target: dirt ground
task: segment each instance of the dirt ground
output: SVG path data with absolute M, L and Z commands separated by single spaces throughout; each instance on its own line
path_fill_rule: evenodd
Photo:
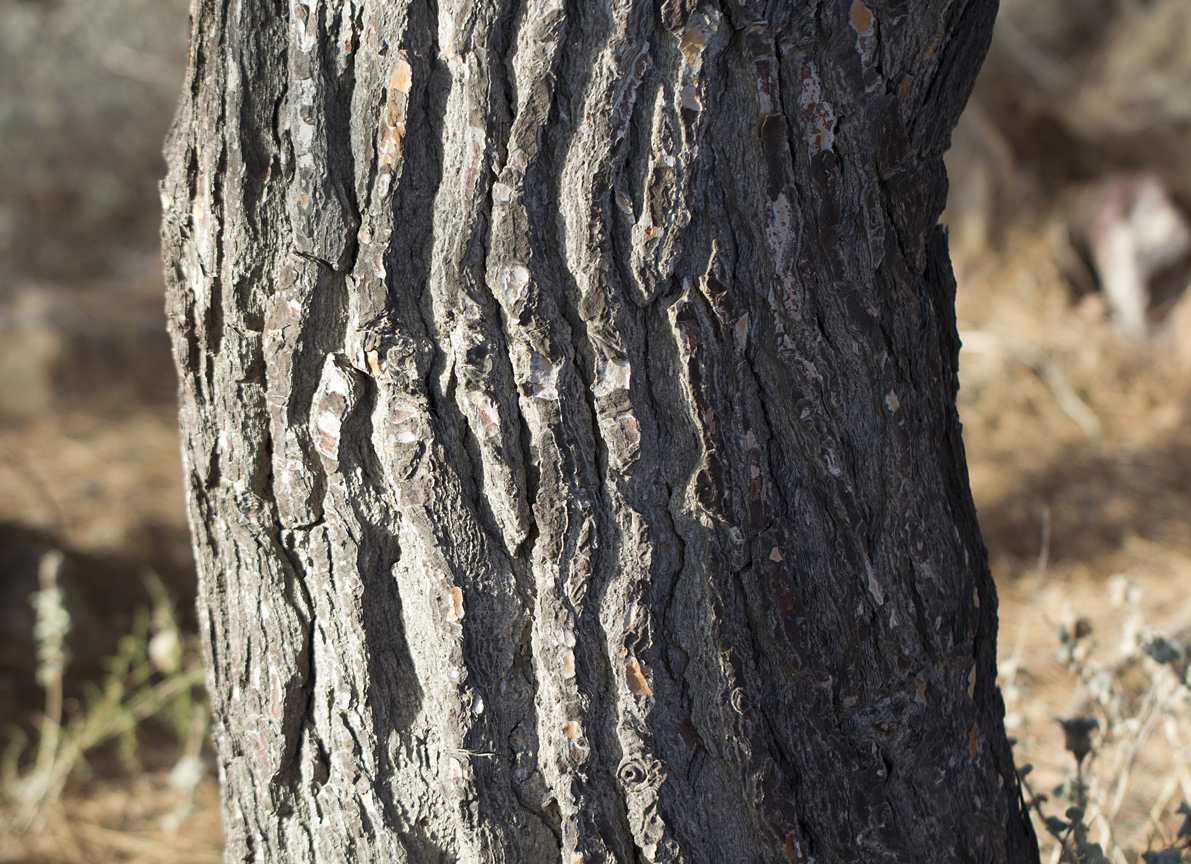
M 1191 378 L 1174 363 L 1163 341 L 1136 344 L 1119 336 L 1108 323 L 1098 296 L 1076 299 L 1058 268 L 1065 233 L 1021 230 L 1008 245 L 1012 251 L 981 262 L 965 280 L 956 304 L 962 338 L 960 407 L 972 486 L 1000 599 L 999 659 L 1009 734 L 1017 739 L 1016 760 L 1036 768 L 1028 779 L 1035 791 L 1050 791 L 1073 773 L 1075 765 L 1056 719 L 1086 714 L 1100 717 L 1102 732 L 1108 724 L 1063 655 L 1059 631 L 1082 617 L 1090 626 L 1091 659 L 1114 671 L 1112 688 L 1133 698 L 1150 683 L 1132 651 L 1137 631 L 1147 626 L 1185 644 L 1191 636 L 1191 424 Z M 1157 826 L 1172 833 L 1181 820 L 1174 812 L 1183 799 L 1191 801 L 1191 777 L 1187 770 L 1191 725 L 1176 711 L 1167 727 L 1150 736 L 1133 765 L 1118 764 L 1125 742 L 1103 734 L 1085 772 L 1092 778 L 1093 793 L 1115 802 L 1111 836 L 1127 850 L 1150 849 Z M 1120 603 L 1121 585 L 1121 575 L 1133 586 L 1132 603 Z M 1061 817 L 1065 806 L 1055 802 L 1046 812 Z
M 1153 630 L 1182 645 L 1191 640 L 1191 311 L 1177 307 L 1142 338 L 1125 337 L 1112 325 L 1086 239 L 1090 210 L 1111 178 L 1152 174 L 1184 212 L 1191 210 L 1191 98 L 1191 6 L 1178 0 L 1004 0 L 996 39 L 971 108 L 956 132 L 948 215 L 959 286 L 956 312 L 962 337 L 960 406 L 972 486 L 1000 597 L 1000 670 L 1010 732 L 1033 792 L 1049 794 L 1046 814 L 1061 817 L 1076 765 L 1056 718 L 1094 715 L 1100 723 L 1081 774 L 1088 788 L 1091 839 L 1117 848 L 1111 861 L 1130 861 L 1174 836 L 1180 801 L 1191 801 L 1191 721 L 1187 704 L 1154 696 L 1155 664 L 1134 650 Z M 36 167 L 16 178 L 0 175 L 0 723 L 29 725 L 42 704 L 32 680 L 32 644 L 9 634 L 32 626 L 27 597 L 39 555 L 52 544 L 70 549 L 69 589 L 94 620 L 75 656 L 97 658 L 130 623 L 132 606 L 147 601 L 140 576 L 152 567 L 184 608 L 193 598 L 193 587 L 155 249 L 157 146 L 168 119 L 183 46 L 176 36 L 186 3 L 104 0 L 95 19 L 113 41 L 92 51 L 115 95 L 76 104 L 42 65 L 21 66 L 20 32 L 77 48 L 88 7 L 80 0 L 30 4 L 0 2 L 0 110 L 13 92 L 36 93 L 102 136 L 124 123 L 141 123 L 89 166 L 73 167 L 55 187 L 56 147 L 34 151 L 0 116 L 0 149 Z M 188 810 L 170 781 L 168 751 L 137 773 L 102 766 L 74 780 L 36 832 L 0 834 L 0 862 L 218 861 L 221 847 L 216 780 L 209 771 Z M 94 668 L 81 660 L 67 685 L 68 711 Z M 1056 847 L 1039 823 L 1044 860 L 1058 861 Z M 47 108 L 34 119 L 52 132 L 64 125 Z M 1088 633 L 1064 645 L 1059 633 Z M 150 39 L 155 32 L 175 33 L 174 41 Z

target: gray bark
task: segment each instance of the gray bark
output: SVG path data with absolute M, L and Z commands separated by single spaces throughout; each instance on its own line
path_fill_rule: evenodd
M 609 0 L 195 0 L 190 74 L 167 152 L 164 239 L 191 518 L 200 570 L 200 611 L 223 777 L 228 861 L 590 862 L 1031 861 L 1038 855 L 1021 804 L 995 683 L 996 598 L 971 501 L 955 407 L 957 342 L 946 238 L 936 224 L 947 191 L 941 156 L 990 37 L 996 0 L 822 0 L 800 3 Z

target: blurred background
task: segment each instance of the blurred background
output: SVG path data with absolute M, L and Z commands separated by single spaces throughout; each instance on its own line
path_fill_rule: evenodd
M 993 46 L 948 158 L 952 190 L 946 215 L 959 287 L 957 310 L 962 339 L 960 404 L 973 488 L 1001 600 L 1000 672 L 1010 728 L 1047 860 L 1176 861 L 1185 859 L 1191 796 L 1191 694 L 1186 687 L 1191 624 L 1191 300 L 1184 300 L 1191 260 L 1191 3 L 1186 0 L 1003 0 Z M 184 510 L 158 245 L 160 148 L 172 116 L 186 56 L 187 4 L 181 0 L 0 0 L 0 862 L 221 861 L 218 804 L 193 638 L 194 577 Z

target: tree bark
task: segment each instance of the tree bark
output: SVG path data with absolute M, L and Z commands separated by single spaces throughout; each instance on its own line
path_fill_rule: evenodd
M 971 500 L 954 400 L 958 344 L 946 237 L 936 223 L 947 193 L 942 154 L 990 38 L 996 0 L 820 0 L 802 3 L 676 0 L 195 0 L 189 76 L 168 149 L 164 234 L 172 340 L 181 382 L 181 425 L 230 862 L 552 862 L 1037 861 L 995 686 L 996 597 Z

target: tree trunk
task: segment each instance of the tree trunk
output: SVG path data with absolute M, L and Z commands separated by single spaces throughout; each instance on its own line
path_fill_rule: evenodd
M 200 571 L 200 611 L 223 778 L 229 862 L 552 862 L 1029 861 L 1038 857 L 1005 737 L 995 675 L 996 599 L 971 500 L 954 402 L 958 345 L 946 237 L 936 223 L 947 189 L 941 156 L 990 37 L 996 0 L 822 0 L 800 3 L 597 0 L 195 0 L 189 78 L 168 148 L 164 236 L 190 509 Z

